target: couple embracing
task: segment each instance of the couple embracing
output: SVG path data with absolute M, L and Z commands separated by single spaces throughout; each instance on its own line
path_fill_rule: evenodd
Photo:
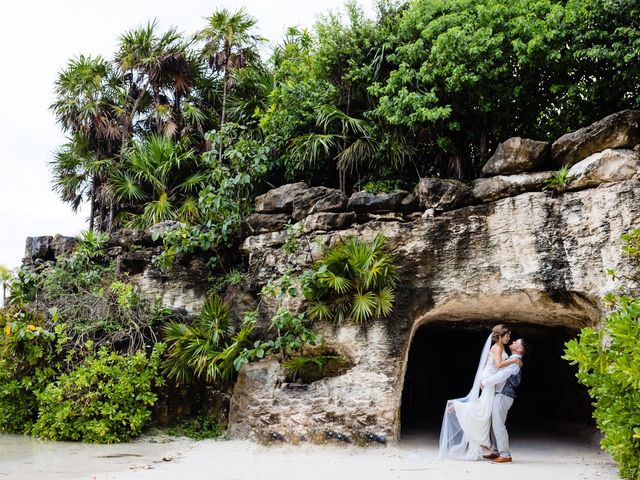
M 505 425 L 507 414 L 515 398 L 515 388 L 520 384 L 522 360 L 526 348 L 522 338 L 509 343 L 511 332 L 505 325 L 496 325 L 484 345 L 472 388 L 467 397 L 447 401 L 440 437 L 439 450 L 439 458 L 457 458 L 469 460 L 491 459 L 496 463 L 511 463 L 508 434 Z M 506 354 L 505 347 L 510 344 L 511 355 Z M 483 455 L 483 447 L 491 451 Z

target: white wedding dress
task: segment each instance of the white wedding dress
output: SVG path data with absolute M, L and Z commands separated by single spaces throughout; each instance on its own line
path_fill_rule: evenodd
M 490 386 L 480 390 L 480 384 L 483 379 L 499 371 L 490 354 L 491 338 L 489 337 L 484 345 L 472 389 L 466 397 L 448 401 L 445 410 L 439 444 L 439 458 L 454 458 L 470 460 L 482 460 L 482 446 L 490 447 L 490 437 L 491 415 L 495 386 Z M 507 359 L 507 354 L 503 351 L 503 359 Z

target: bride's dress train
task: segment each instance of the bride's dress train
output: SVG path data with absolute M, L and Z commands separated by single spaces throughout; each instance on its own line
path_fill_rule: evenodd
M 495 390 L 493 385 L 480 390 L 480 381 L 498 370 L 490 354 L 491 340 L 489 336 L 484 347 L 471 391 L 466 397 L 447 401 L 440 437 L 439 452 L 439 458 L 456 458 L 470 460 L 480 460 L 482 456 L 482 446 L 490 447 L 490 439 L 491 414 Z

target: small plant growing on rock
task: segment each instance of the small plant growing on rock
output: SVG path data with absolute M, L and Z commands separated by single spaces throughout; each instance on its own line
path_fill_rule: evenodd
M 575 177 L 569 176 L 570 166 L 568 165 L 564 165 L 549 179 L 545 181 L 545 185 L 543 190 L 551 190 L 558 193 L 565 191 L 569 184 L 573 179 Z
M 370 243 L 354 238 L 349 238 L 330 248 L 319 262 L 303 276 L 303 286 L 306 298 L 309 302 L 308 313 L 312 319 L 331 320 L 339 323 L 346 320 L 362 322 L 375 317 L 386 317 L 392 312 L 395 297 L 394 290 L 397 279 L 397 274 L 392 255 L 385 248 L 386 237 L 379 235 Z

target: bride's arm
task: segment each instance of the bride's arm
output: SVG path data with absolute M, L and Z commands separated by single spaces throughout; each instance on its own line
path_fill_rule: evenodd
M 491 347 L 491 351 L 493 356 L 494 363 L 499 369 L 504 368 L 515 363 L 521 363 L 521 360 L 518 358 L 512 358 L 504 360 L 502 358 L 502 353 L 504 349 L 503 347 L 497 344 L 495 344 Z

